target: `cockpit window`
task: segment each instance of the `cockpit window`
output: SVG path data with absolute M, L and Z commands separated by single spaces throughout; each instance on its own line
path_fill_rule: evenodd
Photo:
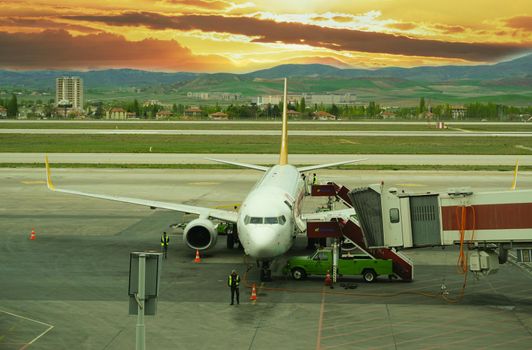
M 251 217 L 247 215 L 244 218 L 244 224 L 267 224 L 271 225 L 276 224 L 284 225 L 287 221 L 285 216 L 284 215 L 277 217 Z
M 261 217 L 251 217 L 250 220 L 250 224 L 262 224 L 263 222 L 263 218 Z
M 264 221 L 265 224 L 278 224 L 279 220 L 278 222 L 278 217 L 266 217 Z

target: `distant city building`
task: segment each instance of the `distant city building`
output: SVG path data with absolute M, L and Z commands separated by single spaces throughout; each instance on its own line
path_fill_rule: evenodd
M 171 117 L 172 115 L 173 114 L 169 111 L 165 110 L 161 110 L 156 113 L 156 119 L 167 119 Z
M 123 120 L 127 119 L 128 115 L 127 111 L 122 108 L 116 107 L 109 109 L 106 113 L 106 119 L 123 119 Z
M 296 102 L 300 102 L 304 97 L 306 106 L 317 104 L 331 105 L 333 104 L 340 105 L 354 105 L 356 101 L 356 96 L 349 93 L 343 94 L 305 94 L 289 95 L 287 96 L 287 100 L 289 104 L 293 104 Z M 282 95 L 270 95 L 266 96 L 257 96 L 257 105 L 272 104 L 278 104 L 282 101 L 283 97 Z
M 289 118 L 293 118 L 293 119 L 297 118 L 301 116 L 301 113 L 293 110 L 287 110 L 287 117 Z
M 313 113 L 314 117 L 314 119 L 320 120 L 322 121 L 337 120 L 337 116 L 334 115 L 324 111 L 318 111 Z
M 211 120 L 228 120 L 228 115 L 226 113 L 220 112 L 217 112 L 210 114 L 209 117 Z
M 158 100 L 146 100 L 148 101 L 144 101 L 143 106 L 143 107 L 147 107 L 155 105 L 161 105 L 160 101 Z
M 202 111 L 199 107 L 195 106 L 191 106 L 190 108 L 185 109 L 184 114 L 185 116 L 190 117 L 195 117 L 200 116 L 202 115 Z
M 187 97 L 190 98 L 204 100 L 217 100 L 232 101 L 236 101 L 241 99 L 241 93 L 217 92 L 208 93 L 210 92 L 187 92 Z
M 62 77 L 56 78 L 56 97 L 55 102 L 58 107 L 66 107 L 77 110 L 82 110 L 83 108 L 84 97 L 83 86 L 83 80 L 79 77 L 66 77 Z
M 451 115 L 453 119 L 463 119 L 465 116 L 466 112 L 466 108 L 463 106 L 452 106 L 451 109 Z

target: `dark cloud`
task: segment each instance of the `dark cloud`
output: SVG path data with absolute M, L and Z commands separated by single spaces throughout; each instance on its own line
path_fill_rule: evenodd
M 95 33 L 100 32 L 100 30 L 85 26 L 58 22 L 52 20 L 40 18 L 28 18 L 13 17 L 9 18 L 0 18 L 0 27 L 32 28 L 43 29 L 53 29 L 72 30 L 84 33 Z
M 409 30 L 414 29 L 418 26 L 416 24 L 407 22 L 400 22 L 396 23 L 388 24 L 387 27 L 395 29 L 404 30 Z
M 518 16 L 516 17 L 510 18 L 505 21 L 507 26 L 511 28 L 524 30 L 527 31 L 532 32 L 532 16 Z
M 437 24 L 433 27 L 440 31 L 446 34 L 452 34 L 461 33 L 465 31 L 465 28 L 461 26 L 455 25 L 455 26 L 439 24 Z
M 122 36 L 105 33 L 93 34 L 75 37 L 63 30 L 49 30 L 39 33 L 12 33 L 0 32 L 0 46 L 2 50 L 0 57 L 0 67 L 14 69 L 61 69 L 134 68 L 156 70 L 214 71 L 225 69 L 230 65 L 229 61 L 217 56 L 195 56 L 187 49 L 181 46 L 176 41 L 148 39 L 136 42 L 128 41 Z
M 214 15 L 198 15 L 166 16 L 155 13 L 145 12 L 129 12 L 118 15 L 100 16 L 68 16 L 64 18 L 94 22 L 102 22 L 109 25 L 122 26 L 145 26 L 152 29 L 174 29 L 184 31 L 198 30 L 206 32 L 212 32 L 238 34 L 253 37 L 252 42 L 298 44 L 304 42 L 308 45 L 342 51 L 355 51 L 420 56 L 451 58 L 459 58 L 474 61 L 487 61 L 500 59 L 527 50 L 526 45 L 511 44 L 451 42 L 435 40 L 416 39 L 405 36 L 345 29 L 330 28 L 299 23 L 276 22 L 272 20 L 264 20 L 248 17 L 229 17 Z

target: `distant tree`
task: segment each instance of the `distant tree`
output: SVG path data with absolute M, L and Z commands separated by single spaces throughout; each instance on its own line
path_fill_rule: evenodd
M 178 109 L 176 104 L 175 103 L 172 105 L 172 109 L 171 110 L 174 115 L 177 115 L 178 113 Z
M 7 104 L 7 116 L 10 117 L 16 117 L 18 114 L 18 107 L 17 98 L 15 94 L 12 94 L 12 96 L 8 103 Z
M 370 101 L 366 111 L 368 116 L 372 118 L 376 117 L 380 112 L 380 106 L 373 101 Z
M 329 111 L 332 115 L 338 116 L 339 112 L 339 109 L 337 105 L 333 104 L 332 105 Z
M 281 110 L 278 105 L 273 105 L 271 115 L 275 118 L 281 117 Z
M 103 103 L 102 102 L 98 102 L 97 105 L 94 115 L 95 118 L 100 119 L 103 117 L 104 113 Z
M 132 108 L 131 112 L 132 112 L 136 115 L 134 116 L 139 116 L 141 112 L 140 111 L 140 107 L 138 102 L 137 99 L 134 99 L 132 106 Z
M 425 112 L 426 110 L 425 101 L 424 97 L 422 97 L 420 98 L 419 107 L 419 114 L 421 114 Z
M 304 97 L 302 97 L 299 104 L 299 112 L 304 113 L 306 109 L 306 102 Z

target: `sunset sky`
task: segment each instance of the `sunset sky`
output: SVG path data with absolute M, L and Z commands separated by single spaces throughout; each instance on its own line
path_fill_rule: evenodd
M 493 63 L 521 56 L 532 51 L 532 0 L 495 1 L 491 0 L 448 0 L 444 1 L 410 0 L 291 0 L 180 0 L 94 1 L 80 0 L 32 1 L 0 0 L 0 69 L 58 69 L 79 70 L 113 68 L 130 68 L 164 71 L 218 72 L 247 72 L 286 63 L 323 63 L 341 67 L 370 68 L 392 66 L 408 67 L 426 65 Z

